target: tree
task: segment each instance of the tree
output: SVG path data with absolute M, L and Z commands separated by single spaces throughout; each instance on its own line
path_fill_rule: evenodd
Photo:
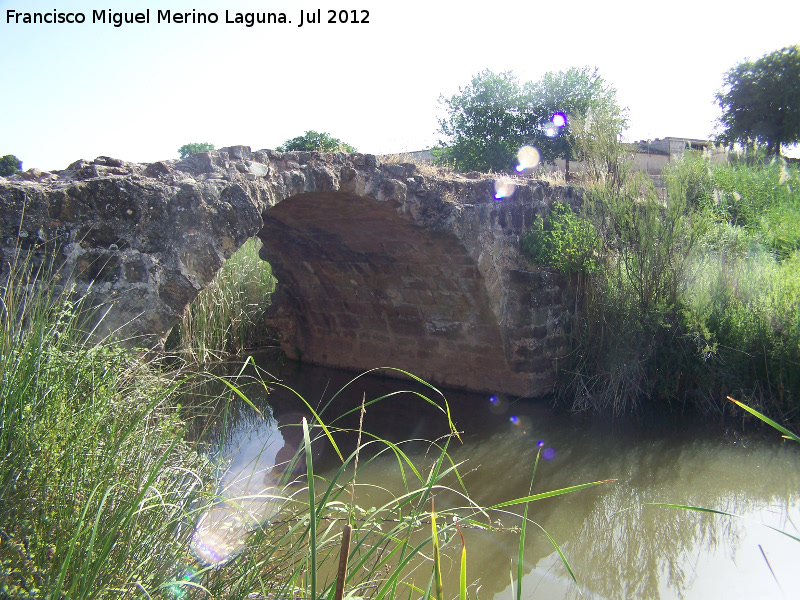
M 450 164 L 458 171 L 502 171 L 512 167 L 517 151 L 524 142 L 526 132 L 530 129 L 532 117 L 530 113 L 531 108 L 516 77 L 510 72 L 495 73 L 489 70 L 485 70 L 473 77 L 470 84 L 448 99 L 441 97 L 440 101 L 445 107 L 448 117 L 439 119 L 440 131 L 447 139 L 439 142 L 440 161 Z M 532 120 L 537 120 L 541 115 L 535 115 Z
M 439 100 L 445 105 L 447 116 L 440 120 L 440 132 L 449 139 L 439 142 L 443 146 L 439 151 L 443 162 L 451 163 L 458 170 L 504 170 L 514 167 L 517 152 L 522 145 L 533 145 L 538 149 L 543 161 L 552 163 L 558 158 L 572 160 L 575 134 L 571 123 L 575 120 L 585 120 L 590 111 L 616 114 L 618 118 L 614 122 L 619 128 L 620 135 L 626 124 L 625 111 L 618 106 L 614 89 L 607 84 L 594 68 L 585 67 L 556 72 L 548 72 L 539 81 L 520 84 L 511 72 L 496 74 L 488 69 L 473 77 L 471 84 L 448 99 Z
M 353 153 L 357 151 L 354 147 L 336 138 L 325 132 L 317 132 L 309 129 L 303 135 L 288 140 L 275 149 L 281 152 L 300 151 L 339 152 Z
M 18 171 L 22 170 L 22 162 L 16 156 L 9 154 L 0 158 L 0 176 L 10 176 Z
M 769 155 L 780 156 L 782 145 L 800 142 L 800 46 L 795 45 L 772 52 L 755 61 L 746 60 L 724 73 L 722 90 L 716 94 L 716 101 L 722 112 L 717 122 L 720 132 L 716 139 L 729 145 L 738 142 L 746 146 L 765 144 Z
M 566 178 L 569 179 L 569 162 L 576 158 L 575 149 L 582 145 L 587 146 L 585 138 L 582 143 L 578 138 L 595 129 L 592 125 L 603 121 L 605 137 L 609 135 L 618 141 L 622 133 L 627 127 L 627 113 L 617 103 L 615 90 L 599 74 L 597 68 L 584 67 L 580 68 L 573 67 L 566 71 L 548 72 L 537 82 L 526 85 L 526 93 L 530 98 L 533 113 L 544 116 L 531 133 L 532 139 L 540 153 L 543 161 L 553 163 L 557 157 L 566 161 Z
M 206 152 L 214 150 L 214 145 L 207 143 L 191 143 L 181 146 L 178 151 L 182 160 L 193 154 L 198 153 Z

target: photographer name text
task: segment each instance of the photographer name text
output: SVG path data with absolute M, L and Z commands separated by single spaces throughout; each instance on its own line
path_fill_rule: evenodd
M 82 24 L 86 23 L 111 25 L 116 28 L 128 25 L 157 23 L 162 24 L 191 25 L 227 24 L 242 25 L 249 28 L 259 25 L 274 24 L 293 24 L 299 27 L 323 24 L 370 24 L 370 11 L 361 9 L 338 10 L 318 8 L 314 10 L 300 10 L 296 17 L 290 19 L 285 12 L 238 12 L 225 9 L 224 16 L 216 12 L 202 12 L 195 10 L 184 12 L 157 9 L 138 12 L 115 12 L 111 10 L 93 10 L 91 14 L 82 12 L 63 12 L 56 9 L 50 12 L 24 12 L 11 9 L 6 10 L 6 24 L 53 24 Z

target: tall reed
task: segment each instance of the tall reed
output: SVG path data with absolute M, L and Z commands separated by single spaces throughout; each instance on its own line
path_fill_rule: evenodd
M 797 280 L 800 232 L 800 169 L 778 160 L 762 164 L 711 165 L 707 157 L 690 154 L 672 163 L 663 173 L 666 192 L 662 197 L 644 174 L 622 168 L 611 185 L 602 179 L 586 191 L 584 204 L 575 212 L 559 205 L 525 237 L 523 248 L 533 262 L 564 272 L 575 273 L 579 309 L 572 337 L 573 351 L 563 362 L 559 396 L 577 410 L 611 410 L 619 414 L 662 403 L 723 413 L 727 393 L 745 397 L 777 415 L 796 414 L 800 401 L 796 391 L 800 382 L 800 293 Z
M 209 474 L 208 461 L 184 442 L 176 402 L 178 381 L 165 379 L 127 352 L 108 342 L 90 342 L 82 329 L 83 301 L 70 299 L 69 288 L 57 297 L 46 272 L 28 263 L 15 264 L 0 290 L 3 311 L 0 317 L 0 507 L 0 597 L 98 598 L 125 593 L 150 593 L 172 578 L 185 553 L 193 502 L 199 495 Z
M 263 323 L 263 315 L 276 284 L 269 263 L 258 257 L 262 242 L 257 238 L 251 238 L 225 263 L 210 284 L 200 293 L 187 310 L 182 320 L 175 328 L 168 339 L 167 346 L 172 351 L 177 351 L 188 359 L 201 364 L 221 359 L 228 355 L 237 355 L 246 349 L 268 345 L 271 341 Z

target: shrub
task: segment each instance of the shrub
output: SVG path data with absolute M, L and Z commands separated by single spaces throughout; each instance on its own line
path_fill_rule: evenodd
M 22 169 L 22 162 L 16 156 L 8 154 L 0 158 L 0 176 L 10 176 Z
M 197 153 L 208 152 L 214 150 L 214 145 L 209 143 L 190 143 L 182 146 L 177 150 L 182 160 L 193 154 Z
M 590 221 L 575 214 L 569 205 L 556 201 L 545 218 L 538 216 L 531 230 L 523 236 L 522 245 L 523 253 L 528 259 L 563 273 L 591 273 L 597 270 L 601 241 L 593 225 Z
M 332 136 L 326 132 L 318 132 L 310 130 L 301 135 L 286 141 L 275 149 L 281 152 L 304 151 L 333 152 L 338 152 L 355 153 L 357 149 L 339 139 Z
M 578 409 L 602 409 L 608 407 L 619 413 L 652 401 L 690 401 L 705 410 L 720 410 L 726 395 L 739 395 L 771 406 L 771 411 L 782 414 L 796 407 L 800 372 L 800 291 L 797 278 L 799 231 L 798 171 L 779 160 L 751 167 L 741 163 L 711 166 L 705 157 L 689 155 L 664 171 L 666 197 L 662 201 L 644 176 L 625 172 L 620 187 L 603 181 L 586 191 L 580 226 L 556 211 L 555 222 L 569 223 L 570 230 L 587 230 L 591 223 L 600 240 L 599 258 L 589 276 L 578 280 L 581 307 L 573 334 L 573 352 L 561 377 L 560 396 Z M 537 222 L 535 230 L 527 236 L 529 254 L 552 268 L 568 271 L 569 246 L 554 244 L 550 238 L 566 239 L 561 229 Z

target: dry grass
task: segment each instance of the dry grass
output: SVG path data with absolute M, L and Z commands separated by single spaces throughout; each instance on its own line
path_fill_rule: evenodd
M 554 187 L 559 187 L 569 185 L 585 187 L 590 184 L 589 178 L 580 172 L 570 172 L 570 182 L 566 183 L 564 171 L 553 171 L 538 168 L 522 174 L 511 172 L 495 172 L 490 170 L 480 173 L 487 178 L 506 178 L 518 182 L 534 180 L 544 182 Z M 380 162 L 388 164 L 411 164 L 415 166 L 416 172 L 424 176 L 442 178 L 456 178 L 465 176 L 469 179 L 475 179 L 474 175 L 457 172 L 449 165 L 437 165 L 429 161 L 417 158 L 408 153 L 396 153 L 378 156 Z
M 446 166 L 435 165 L 432 162 L 416 158 L 408 153 L 394 153 L 396 154 L 381 155 L 377 158 L 383 163 L 392 164 L 413 164 L 417 172 L 423 175 L 431 177 L 447 177 L 453 175 L 454 171 L 450 167 Z

